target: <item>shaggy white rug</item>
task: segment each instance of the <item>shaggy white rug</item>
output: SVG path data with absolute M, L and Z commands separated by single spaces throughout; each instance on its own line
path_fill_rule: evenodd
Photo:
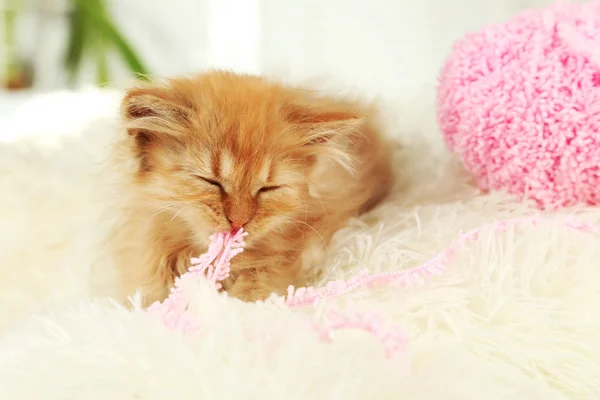
M 110 140 L 118 97 L 116 93 L 92 91 L 46 95 L 11 110 L 11 118 L 0 122 L 0 220 L 0 400 L 137 399 L 529 399 L 588 399 L 600 397 L 600 241 L 595 235 L 566 228 L 562 217 L 575 214 L 584 221 L 597 223 L 600 213 L 592 207 L 546 215 L 549 220 L 534 227 L 527 225 L 504 231 L 484 230 L 478 239 L 462 247 L 446 270 L 421 286 L 403 289 L 385 286 L 357 290 L 316 307 L 289 310 L 271 305 L 244 304 L 215 294 L 208 286 L 198 285 L 194 302 L 202 332 L 186 335 L 165 329 L 157 319 L 140 311 L 126 311 L 106 300 L 89 298 L 89 272 L 97 226 L 102 218 L 99 184 L 100 165 Z M 366 265 L 372 272 L 395 271 L 422 263 L 447 246 L 460 232 L 498 220 L 536 214 L 536 210 L 501 193 L 483 195 L 473 188 L 457 164 L 442 150 L 429 97 L 408 102 L 405 113 L 390 120 L 395 132 L 408 147 L 399 157 L 398 169 L 405 182 L 383 206 L 340 231 L 331 247 L 329 278 L 349 278 Z M 379 341 L 367 332 L 344 330 L 336 332 L 331 342 L 322 342 L 310 324 L 322 324 L 328 309 L 377 311 L 388 325 L 399 324 L 410 338 L 406 351 L 388 360 Z

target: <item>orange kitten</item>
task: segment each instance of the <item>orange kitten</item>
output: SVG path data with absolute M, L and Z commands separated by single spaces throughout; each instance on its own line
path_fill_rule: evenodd
M 142 289 L 145 304 L 164 299 L 175 277 L 187 271 L 190 258 L 205 252 L 210 233 L 243 227 L 248 233 L 246 251 L 234 259 L 231 266 L 232 275 L 223 285 L 231 296 L 247 301 L 263 299 L 273 292 L 283 294 L 289 285 L 306 285 L 317 272 L 332 234 L 346 223 L 349 218 L 371 208 L 386 195 L 392 183 L 389 148 L 374 124 L 372 110 L 358 103 L 282 85 L 261 77 L 214 71 L 190 78 L 172 79 L 163 84 L 152 84 L 130 89 L 123 100 L 122 113 L 126 134 L 117 147 L 122 178 L 123 213 L 119 225 L 111 233 L 109 240 L 114 262 L 120 275 L 122 296 L 131 295 L 137 289 Z

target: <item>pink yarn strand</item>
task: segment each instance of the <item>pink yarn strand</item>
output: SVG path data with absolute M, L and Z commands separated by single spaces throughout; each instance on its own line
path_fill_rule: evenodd
M 425 284 L 431 277 L 442 275 L 450 262 L 456 250 L 467 241 L 477 239 L 481 232 L 490 228 L 500 231 L 527 223 L 535 225 L 544 219 L 538 216 L 511 219 L 497 222 L 473 229 L 462 234 L 447 247 L 430 259 L 418 266 L 400 271 L 388 272 L 376 274 L 369 274 L 367 269 L 363 269 L 358 275 L 347 280 L 337 280 L 329 282 L 322 288 L 289 286 L 287 295 L 283 297 L 288 307 L 299 307 L 311 305 L 322 299 L 337 297 L 363 287 L 368 287 L 384 284 L 394 284 L 400 287 L 410 287 Z M 243 251 L 244 244 L 243 239 L 247 234 L 241 230 L 234 235 L 226 233 L 219 233 L 212 236 L 208 251 L 200 257 L 192 259 L 192 266 L 187 274 L 183 275 L 176 283 L 171 295 L 160 305 L 164 306 L 172 302 L 180 290 L 179 281 L 189 275 L 196 277 L 208 278 L 217 288 L 221 288 L 218 282 L 229 277 L 229 267 L 231 259 Z M 564 223 L 568 228 L 593 233 L 600 236 L 600 229 L 592 224 L 577 222 L 570 220 Z M 156 309 L 160 303 L 155 303 L 150 307 Z
M 326 342 L 332 342 L 332 333 L 337 330 L 354 329 L 361 330 L 370 333 L 382 344 L 387 358 L 392 358 L 398 354 L 404 352 L 408 344 L 408 335 L 398 326 L 392 326 L 385 330 L 383 317 L 376 313 L 361 313 L 354 311 L 346 312 L 342 312 L 335 310 L 329 310 L 326 315 L 326 322 L 321 325 L 316 325 L 315 328 L 321 339 Z
M 195 331 L 200 329 L 189 312 L 189 302 L 183 290 L 183 280 L 189 280 L 198 281 L 207 279 L 218 291 L 222 286 L 218 282 L 226 279 L 229 275 L 231 259 L 243 251 L 245 245 L 244 238 L 248 234 L 241 229 L 235 233 L 216 233 L 211 236 L 208 251 L 199 257 L 191 259 L 191 266 L 187 273 L 176 279 L 169 295 L 163 302 L 155 302 L 148 308 L 149 312 L 159 315 L 167 326 L 174 329 L 179 328 L 186 332 Z
M 477 239 L 484 230 L 492 228 L 498 231 L 503 231 L 510 227 L 516 227 L 527 223 L 536 225 L 545 219 L 538 216 L 516 218 L 497 222 L 473 229 L 460 235 L 447 247 L 430 259 L 418 266 L 406 270 L 373 274 L 369 274 L 366 269 L 347 281 L 339 280 L 328 283 L 325 287 L 319 288 L 310 287 L 300 288 L 289 287 L 285 302 L 286 306 L 293 308 L 312 305 L 323 299 L 338 297 L 360 288 L 386 284 L 394 284 L 402 288 L 422 285 L 432 277 L 442 275 L 444 271 L 452 260 L 454 254 L 459 247 L 468 241 Z M 600 228 L 591 224 L 581 223 L 570 220 L 564 223 L 568 228 L 600 235 Z
M 525 224 L 536 225 L 545 219 L 538 216 L 516 218 L 497 222 L 473 229 L 460 235 L 451 244 L 429 260 L 418 266 L 400 271 L 371 274 L 365 269 L 356 276 L 346 281 L 342 280 L 331 281 L 321 288 L 289 286 L 287 296 L 279 297 L 271 297 L 270 301 L 279 304 L 282 299 L 285 306 L 292 308 L 313 305 L 323 299 L 338 297 L 360 288 L 382 285 L 395 285 L 401 288 L 423 285 L 433 277 L 441 275 L 450 263 L 456 250 L 468 241 L 476 240 L 484 230 L 492 228 L 499 232 Z M 178 329 L 184 332 L 197 332 L 200 328 L 189 309 L 189 300 L 181 284 L 185 280 L 209 280 L 216 290 L 221 288 L 220 282 L 229 276 L 231 259 L 243 251 L 245 243 L 243 239 L 248 234 L 241 230 L 235 233 L 218 233 L 211 236 L 211 242 L 207 252 L 199 257 L 192 259 L 189 271 L 176 280 L 169 296 L 162 302 L 156 302 L 149 307 L 148 311 L 160 316 L 164 324 L 171 329 Z M 322 340 L 329 342 L 333 331 L 343 329 L 360 329 L 370 333 L 380 341 L 388 358 L 405 349 L 409 339 L 399 327 L 393 327 L 389 330 L 383 330 L 383 319 L 375 313 L 363 314 L 352 312 L 345 313 L 330 310 L 327 314 L 327 322 L 323 325 L 314 327 Z M 564 224 L 568 228 L 600 235 L 600 228 L 593 224 L 567 220 Z

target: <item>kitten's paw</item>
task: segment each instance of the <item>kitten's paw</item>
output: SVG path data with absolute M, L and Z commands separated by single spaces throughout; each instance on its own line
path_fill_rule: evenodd
M 255 274 L 247 273 L 239 275 L 231 287 L 227 291 L 230 296 L 245 302 L 254 302 L 267 299 L 271 295 L 272 291 L 260 284 L 256 278 Z

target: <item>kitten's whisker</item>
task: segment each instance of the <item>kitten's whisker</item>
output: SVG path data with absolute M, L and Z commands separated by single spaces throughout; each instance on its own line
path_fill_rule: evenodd
M 303 247 L 305 246 L 306 238 L 305 231 L 300 228 L 297 222 L 301 222 L 297 220 L 289 217 L 283 217 L 289 220 L 294 224 L 295 228 L 302 232 L 302 243 Z M 282 232 L 283 234 L 283 229 L 281 228 L 279 228 Z
M 188 133 L 188 134 L 183 135 L 187 138 L 193 140 L 198 144 L 202 146 L 204 146 L 204 143 L 203 143 L 197 138 L 193 135 Z
M 174 205 L 172 204 L 164 204 L 166 205 L 162 205 L 155 208 L 150 212 L 152 212 L 151 217 L 155 217 L 160 214 L 174 207 Z
M 321 234 L 313 227 L 309 224 L 300 220 L 290 217 L 285 216 L 282 218 L 290 220 L 293 222 L 297 222 L 305 225 L 311 229 L 319 236 L 326 248 L 327 250 L 328 246 L 327 243 Z
M 294 226 L 297 228 L 298 226 L 295 219 L 287 217 L 282 217 L 282 218 L 290 220 L 293 224 L 294 222 Z M 282 230 L 281 227 L 280 229 Z
M 328 212 L 325 206 L 320 197 L 316 197 L 315 199 L 319 202 L 321 206 L 323 211 L 328 218 L 329 216 Z M 308 178 L 303 176 L 301 176 L 301 180 L 302 178 L 306 183 L 310 185 L 310 182 Z
M 305 197 L 303 195 L 302 199 L 304 204 L 305 212 L 305 220 L 308 220 L 308 202 L 307 202 Z M 302 233 L 303 242 L 303 246 L 305 244 L 306 240 L 304 230 Z
M 317 197 L 317 199 L 319 202 L 321 206 L 323 211 L 328 218 L 329 216 L 328 211 L 324 205 L 324 204 L 321 199 Z
M 176 212 L 170 220 L 171 221 L 173 221 L 183 210 L 187 208 L 185 205 L 181 207 L 180 210 Z

